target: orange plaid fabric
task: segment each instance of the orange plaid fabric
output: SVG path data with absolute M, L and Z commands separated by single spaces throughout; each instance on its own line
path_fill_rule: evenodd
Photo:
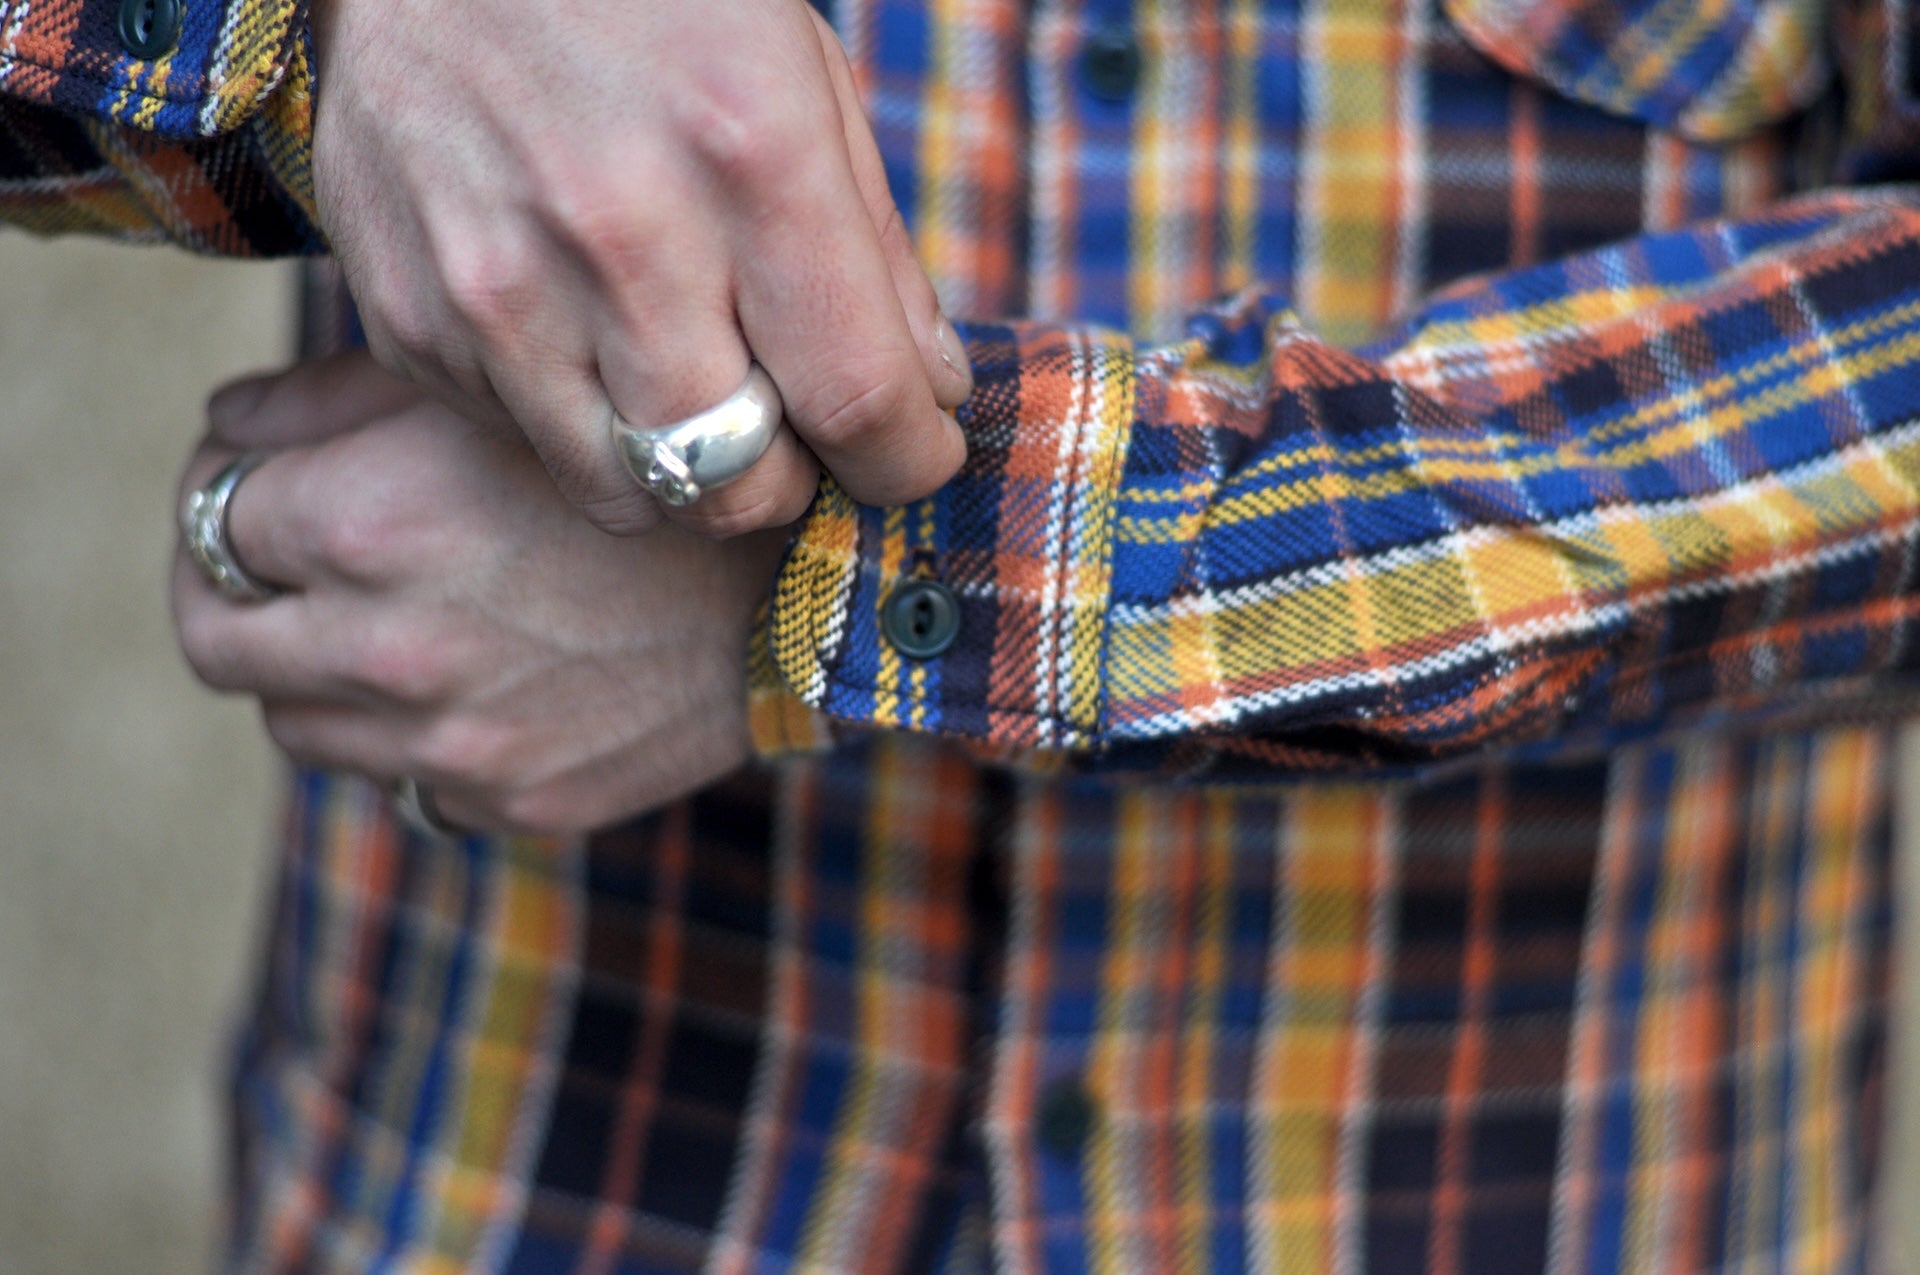
M 1920 232 L 1909 190 L 1796 191 L 1914 177 L 1920 152 L 1906 0 L 838 0 L 830 14 L 849 46 L 897 196 L 949 312 L 976 318 L 968 470 L 937 498 L 900 510 L 857 509 L 829 486 L 796 537 L 751 657 L 762 764 L 716 788 L 575 845 L 407 839 L 372 789 L 346 776 L 298 777 L 261 988 L 236 1066 L 235 1271 L 763 1272 L 1277 1271 L 1529 1275 L 1867 1269 L 1880 1160 L 1890 937 L 1891 726 L 1910 688 L 1920 480 Z M 92 101 L 23 93 L 1 116 L 0 214 L 31 225 L 160 234 L 224 251 L 313 247 L 302 115 L 287 90 L 199 141 Z M 886 638 L 886 601 L 908 580 L 947 588 L 962 622 L 949 650 L 918 659 Z

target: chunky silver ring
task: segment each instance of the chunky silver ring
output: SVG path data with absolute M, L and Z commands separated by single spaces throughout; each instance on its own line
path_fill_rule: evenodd
M 721 404 L 678 422 L 652 428 L 637 428 L 614 414 L 613 435 L 628 470 L 642 487 L 666 504 L 677 507 L 690 506 L 706 493 L 728 484 L 751 468 L 771 445 L 785 412 L 782 398 L 770 375 L 756 362 L 751 364 L 744 385 Z
M 230 600 L 255 603 L 275 596 L 280 590 L 248 572 L 234 552 L 230 539 L 229 508 L 240 481 L 267 458 L 265 453 L 247 453 L 223 468 L 204 486 L 188 494 L 182 504 L 180 517 L 186 548 L 203 575 L 215 589 Z
M 396 815 L 410 830 L 423 837 L 431 839 L 447 839 L 462 836 L 461 831 L 444 819 L 433 799 L 428 785 L 412 778 L 403 777 L 392 784 L 389 794 Z

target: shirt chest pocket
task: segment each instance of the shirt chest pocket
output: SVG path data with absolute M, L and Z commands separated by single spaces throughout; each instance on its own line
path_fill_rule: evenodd
M 1470 42 L 1508 70 L 1543 82 L 1570 97 L 1699 142 L 1720 143 L 1741 139 L 1780 121 L 1818 98 L 1832 76 L 1826 48 L 1829 0 L 1441 0 L 1448 16 Z

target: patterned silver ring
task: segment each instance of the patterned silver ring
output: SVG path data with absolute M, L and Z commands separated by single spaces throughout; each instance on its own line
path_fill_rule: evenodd
M 222 595 L 235 602 L 259 602 L 276 596 L 281 590 L 251 574 L 240 562 L 230 542 L 229 507 L 241 481 L 268 457 L 263 453 L 246 453 L 219 471 L 206 485 L 187 494 L 179 513 L 186 549 L 209 583 Z
M 652 428 L 634 427 L 615 414 L 612 433 L 628 470 L 642 487 L 668 506 L 685 507 L 744 474 L 769 449 L 785 413 L 782 398 L 770 375 L 755 361 L 742 387 L 721 404 L 678 422 Z
M 427 784 L 409 777 L 404 777 L 393 782 L 388 794 L 396 815 L 405 826 L 422 837 L 435 840 L 453 839 L 463 835 L 460 829 L 449 823 L 440 813 Z

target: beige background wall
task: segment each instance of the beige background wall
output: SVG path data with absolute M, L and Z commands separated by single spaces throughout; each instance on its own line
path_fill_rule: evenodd
M 283 362 L 291 337 L 290 272 L 283 266 L 199 262 L 169 251 L 42 241 L 0 232 L 0 623 L 0 1275 L 162 1275 L 205 1271 L 217 1162 L 215 1074 L 265 880 L 263 851 L 274 768 L 246 705 L 204 693 L 173 652 L 164 586 L 173 544 L 172 487 L 210 384 L 237 371 Z
M 247 706 L 203 693 L 174 656 L 164 602 L 175 475 L 209 386 L 238 371 L 277 364 L 290 346 L 290 274 L 282 267 L 194 261 L 169 252 L 80 243 L 48 244 L 0 232 L 0 386 L 0 805 L 0 1275 L 182 1275 L 206 1270 L 218 1162 L 216 1073 L 265 881 L 264 845 L 274 770 Z M 1920 1206 L 1893 1211 L 1920 1256 Z M 1920 1120 L 1905 1120 L 1905 1164 L 1920 1164 Z M 1920 977 L 1909 979 L 1910 1023 L 1920 1025 Z M 1895 1275 L 1920 1275 L 1919 1257 L 1888 1263 Z M 1920 749 L 1911 750 L 1909 773 L 1920 790 Z M 1920 801 L 1906 813 L 1920 847 Z

